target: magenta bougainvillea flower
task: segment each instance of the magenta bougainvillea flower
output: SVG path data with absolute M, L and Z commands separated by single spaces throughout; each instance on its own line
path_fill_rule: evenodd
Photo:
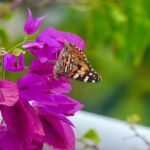
M 41 119 L 41 121 L 43 125 L 43 129 L 46 137 L 45 139 L 49 146 L 53 147 L 53 149 L 56 148 L 70 150 L 74 150 L 75 148 L 75 138 L 71 127 L 69 127 L 74 125 L 69 121 L 67 117 L 73 115 L 83 107 L 83 105 L 67 96 L 63 95 L 65 94 L 72 90 L 69 82 L 67 78 L 63 77 L 58 80 L 55 80 L 53 76 L 53 65 L 46 62 L 43 63 L 38 60 L 34 60 L 30 68 L 28 73 L 23 77 L 18 80 L 18 84 L 20 95 L 24 100 L 29 101 L 32 106 L 39 115 Z M 66 140 L 69 138 L 70 136 L 70 140 Z
M 36 39 L 35 41 L 30 42 L 26 42 L 22 47 L 30 51 L 33 55 L 37 56 L 37 60 L 32 60 L 32 64 L 28 69 L 25 75 L 24 75 L 15 83 L 9 80 L 0 80 L 0 109 L 3 121 L 0 124 L 0 150 L 6 150 L 11 148 L 11 150 L 42 150 L 45 143 L 54 150 L 75 150 L 75 136 L 72 129 L 74 126 L 67 116 L 72 116 L 84 106 L 66 95 L 66 94 L 73 90 L 70 84 L 69 79 L 65 77 L 61 77 L 56 80 L 53 73 L 54 68 L 54 64 L 50 63 L 52 61 L 56 61 L 61 50 L 63 49 L 65 41 L 69 42 L 78 47 L 82 50 L 85 48 L 85 44 L 83 40 L 78 36 L 72 33 L 59 31 L 53 28 L 45 28 L 41 33 Z M 12 54 L 7 54 L 4 55 L 3 65 L 4 69 L 10 71 L 15 72 L 24 71 L 24 56 L 22 52 L 18 57 Z M 36 19 L 32 20 L 32 14 L 30 10 L 28 10 L 28 18 L 25 24 L 24 29 L 25 34 L 32 34 L 36 32 L 40 25 L 40 24 L 44 17 L 40 17 Z
M 4 69 L 12 72 L 20 72 L 24 71 L 24 54 L 22 53 L 20 53 L 19 56 L 16 56 L 13 54 L 5 54 L 4 57 L 3 63 Z M 18 57 L 18 59 L 16 58 Z
M 34 34 L 38 29 L 39 28 L 42 21 L 45 17 L 45 16 L 40 17 L 35 19 L 33 19 L 32 15 L 32 11 L 31 13 L 30 9 L 28 9 L 28 18 L 24 26 L 24 31 L 25 33 L 31 35 L 29 34 Z
M 53 65 L 47 62 L 45 62 L 43 63 L 38 60 L 34 60 L 33 59 L 32 64 L 29 68 L 29 72 L 18 80 L 18 85 L 20 92 L 21 96 L 25 99 L 33 100 L 36 98 L 40 100 L 41 99 L 43 100 L 48 98 L 50 96 L 47 94 L 65 94 L 71 91 L 72 89 L 70 83 L 68 79 L 64 77 L 62 77 L 58 80 L 54 79 L 53 70 Z
M 11 146 L 11 150 L 18 150 L 16 149 L 21 150 L 22 149 L 22 145 L 17 138 L 18 137 L 14 137 L 16 136 L 14 135 L 9 132 L 8 132 L 6 127 L 2 125 L 0 125 L 0 149 L 2 150 L 6 150 L 10 149 Z
M 0 149 L 5 150 L 10 149 L 10 146 L 12 146 L 11 149 L 16 150 L 16 149 L 20 150 L 25 149 L 30 146 L 30 147 L 33 146 L 33 140 L 36 140 L 36 134 L 39 134 L 40 136 L 44 135 L 44 133 L 42 127 L 42 123 L 40 126 L 40 122 L 33 110 L 33 108 L 19 98 L 19 91 L 17 87 L 16 83 L 13 82 L 9 80 L 1 80 L 0 83 L 0 96 L 3 100 L 2 104 L 0 101 L 0 108 L 3 119 L 4 125 L 0 125 Z
M 64 46 L 64 42 L 66 41 L 75 45 L 82 50 L 85 48 L 85 42 L 78 36 L 74 34 L 67 32 L 63 32 L 55 29 L 51 27 L 44 29 L 41 33 L 37 38 L 35 42 L 27 43 L 23 45 L 23 47 L 30 51 L 33 55 L 36 55 L 41 62 L 47 61 L 56 61 L 60 52 L 63 48 Z M 43 46 L 42 44 L 43 42 Z M 37 44 L 38 43 L 40 44 Z
M 78 102 L 75 101 L 67 96 L 63 95 L 71 91 L 71 86 L 68 79 L 64 77 L 62 77 L 58 80 L 54 79 L 53 74 L 52 76 L 53 70 L 53 65 L 48 63 L 49 62 L 42 63 L 38 60 L 33 60 L 31 68 L 30 66 L 30 71 L 23 77 L 18 80 L 18 85 L 21 97 L 26 100 L 29 101 L 35 101 L 33 105 L 43 106 L 41 107 L 45 110 L 41 109 L 39 110 L 44 112 L 46 113 L 50 112 L 49 113 L 60 118 L 67 121 L 66 116 L 71 115 L 72 115 L 83 107 L 83 105 Z M 36 106 L 36 108 L 40 108 L 38 107 Z
M 4 139 L 6 142 L 0 145 L 0 148 L 3 149 L 8 147 L 7 142 L 13 143 L 14 142 L 16 143 L 13 147 L 19 150 L 23 149 L 28 150 L 33 149 L 33 147 L 39 147 L 37 148 L 42 149 L 44 142 L 54 149 L 59 148 L 57 149 L 75 150 L 75 138 L 71 127 L 72 123 L 67 119 L 67 116 L 72 115 L 84 106 L 79 103 L 64 95 L 54 94 L 49 94 L 50 98 L 43 100 L 44 101 L 37 99 L 31 102 L 33 103 L 27 103 L 29 102 L 21 97 L 18 99 L 19 93 L 12 93 L 12 97 L 14 97 L 14 102 L 13 106 L 7 106 L 7 102 L 0 106 L 1 113 L 6 126 L 6 128 L 1 131 L 0 138 L 0 144 Z M 9 81 L 2 80 L 0 83 L 2 84 L 4 89 L 7 88 L 11 83 L 13 88 L 15 83 Z M 7 98 L 6 101 L 10 101 Z M 41 148 L 39 148 L 40 144 Z M 8 91 L 9 92 L 10 88 Z
M 71 127 L 66 122 L 62 121 L 59 119 L 55 117 L 49 115 L 49 116 L 42 117 L 42 121 L 44 130 L 46 134 L 45 133 L 46 139 L 46 144 L 47 142 L 49 146 L 54 150 L 75 150 L 75 136 Z
M 3 106 L 1 109 L 2 116 L 6 126 L 7 130 L 8 133 L 12 136 L 14 136 L 15 140 L 14 138 L 18 150 L 25 149 L 29 150 L 29 147 L 37 146 L 38 145 L 34 144 L 34 141 L 38 141 L 38 139 L 36 137 L 40 136 L 44 138 L 44 134 L 42 126 L 40 119 L 35 113 L 32 107 L 27 103 L 26 103 L 21 99 L 19 99 L 16 104 L 12 107 Z M 43 143 L 43 140 L 41 140 L 40 143 Z M 8 136 L 8 140 L 10 140 L 9 138 Z M 7 148 L 3 149 L 5 150 Z M 1 149 L 1 144 L 0 147 Z

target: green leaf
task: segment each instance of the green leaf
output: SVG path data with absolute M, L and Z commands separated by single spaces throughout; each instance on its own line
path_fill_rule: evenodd
M 137 114 L 136 113 L 131 115 L 130 115 L 127 117 L 127 121 L 130 123 L 139 123 L 141 121 L 141 117 Z
M 25 51 L 21 50 L 23 49 L 17 48 L 15 49 L 14 49 L 12 53 L 16 55 L 17 56 L 19 56 L 20 52 L 21 53 L 25 54 Z
M 88 139 L 98 144 L 99 142 L 100 144 L 100 140 L 101 141 L 99 136 L 95 130 L 91 129 L 89 129 L 83 136 L 84 139 Z

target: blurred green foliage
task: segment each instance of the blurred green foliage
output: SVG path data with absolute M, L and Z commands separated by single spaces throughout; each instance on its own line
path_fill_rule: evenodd
M 133 114 L 128 116 L 127 117 L 127 122 L 130 124 L 136 124 L 140 122 L 141 120 L 140 116 L 137 114 Z
M 91 129 L 89 129 L 81 138 L 90 140 L 97 144 L 99 144 L 101 141 L 99 136 L 95 130 Z
M 142 124 L 150 126 L 150 118 L 149 120 L 150 112 L 150 8 L 150 0 L 109 0 L 83 0 L 73 4 L 64 4 L 47 5 L 40 7 L 31 6 L 34 16 L 46 15 L 47 17 L 42 28 L 50 26 L 56 27 L 56 28 L 61 30 L 75 33 L 81 36 L 85 41 L 87 45 L 85 52 L 93 66 L 101 75 L 103 79 L 102 83 L 94 84 L 83 83 L 76 81 L 71 81 L 73 86 L 73 92 L 69 95 L 85 104 L 85 110 L 92 112 L 117 118 L 124 119 L 130 114 L 136 113 L 140 115 L 142 119 Z M 13 43 L 14 44 L 23 39 L 23 35 L 22 31 L 23 25 L 26 15 L 27 7 L 18 6 L 12 17 L 8 20 L 1 18 L 0 31 L 0 45 L 9 49 Z M 29 64 L 31 58 L 27 57 L 27 64 Z M 10 78 L 16 78 L 17 76 L 13 74 Z M 7 25 L 11 22 L 14 26 L 9 26 Z

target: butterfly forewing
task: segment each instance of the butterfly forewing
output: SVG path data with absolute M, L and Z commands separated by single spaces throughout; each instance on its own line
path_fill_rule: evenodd
M 73 45 L 69 43 L 65 43 L 64 51 L 63 49 L 60 54 L 57 62 L 54 68 L 54 74 L 56 78 L 57 78 L 62 75 L 66 76 L 70 78 L 84 82 L 99 82 L 101 79 L 97 72 L 95 72 L 91 65 L 88 61 L 86 55 L 76 47 Z

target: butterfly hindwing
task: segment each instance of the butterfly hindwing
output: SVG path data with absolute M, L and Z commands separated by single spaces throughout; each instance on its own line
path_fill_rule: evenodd
M 70 72 L 69 77 L 74 79 L 79 80 L 83 82 L 91 82 L 95 83 L 93 82 L 98 82 L 100 79 L 99 75 L 96 73 L 89 63 L 90 62 L 86 62 L 82 60 L 79 60 L 78 64 L 76 65 L 75 66 L 72 70 L 72 72 Z
M 69 43 L 65 43 L 65 45 L 64 50 L 62 50 L 59 56 L 58 61 L 55 66 L 54 69 L 54 73 L 56 78 L 60 76 L 61 75 L 67 76 L 67 77 L 84 82 L 99 82 L 101 79 L 97 72 L 95 72 L 91 65 L 88 61 L 86 55 L 76 47 L 73 45 Z

